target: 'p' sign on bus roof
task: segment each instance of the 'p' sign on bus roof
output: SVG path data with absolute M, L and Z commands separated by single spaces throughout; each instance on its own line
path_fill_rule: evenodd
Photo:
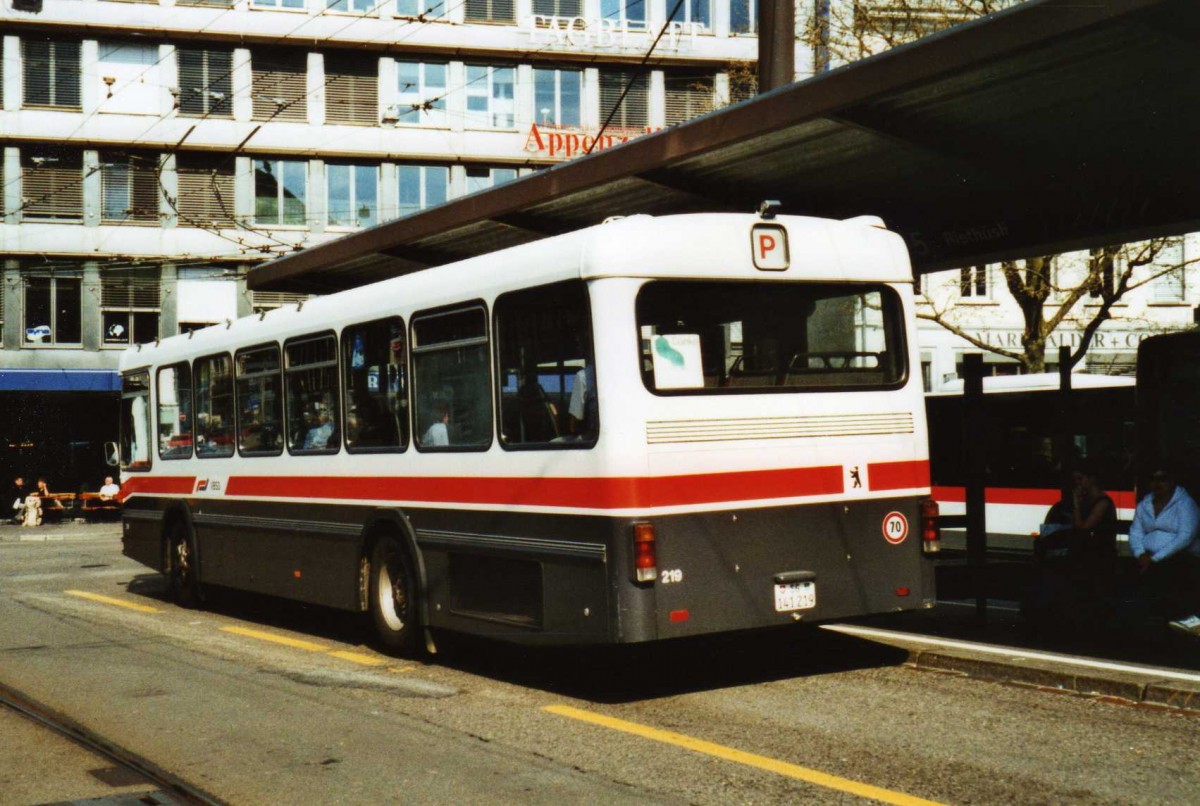
M 782 271 L 788 268 L 790 262 L 786 228 L 777 224 L 763 224 L 759 223 L 752 226 L 752 245 L 753 261 L 756 268 L 760 270 L 773 271 Z

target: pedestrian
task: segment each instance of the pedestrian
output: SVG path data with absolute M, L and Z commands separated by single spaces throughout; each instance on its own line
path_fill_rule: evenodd
M 113 476 L 105 476 L 104 484 L 99 491 L 99 495 L 102 500 L 110 500 L 116 497 L 120 491 L 119 485 L 115 483 Z
M 11 508 L 12 512 L 11 520 L 15 523 L 20 523 L 24 520 L 25 506 L 25 500 L 30 491 L 26 487 L 23 476 L 17 475 L 14 479 L 5 498 L 5 505 Z
M 1138 503 L 1129 534 L 1130 549 L 1136 563 L 1140 588 L 1159 598 L 1166 604 L 1170 628 L 1200 638 L 1200 543 L 1197 539 L 1197 529 L 1200 524 L 1200 508 L 1187 492 L 1176 484 L 1174 475 L 1168 469 L 1160 469 L 1151 474 L 1151 491 Z

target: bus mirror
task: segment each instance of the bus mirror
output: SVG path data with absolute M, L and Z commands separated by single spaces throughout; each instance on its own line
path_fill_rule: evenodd
M 112 467 L 118 467 L 120 462 L 119 451 L 117 444 L 114 442 L 105 442 L 105 449 L 106 463 Z

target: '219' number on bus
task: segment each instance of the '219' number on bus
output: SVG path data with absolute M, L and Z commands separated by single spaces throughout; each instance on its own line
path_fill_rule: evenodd
M 683 579 L 683 573 L 681 569 L 669 569 L 661 571 L 660 580 L 662 584 L 680 583 Z

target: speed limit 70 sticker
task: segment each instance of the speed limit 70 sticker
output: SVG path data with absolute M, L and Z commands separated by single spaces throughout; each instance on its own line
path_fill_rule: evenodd
M 882 532 L 885 539 L 892 544 L 900 544 L 906 539 L 909 529 L 908 521 L 905 515 L 897 511 L 892 511 L 886 514 L 882 522 Z

